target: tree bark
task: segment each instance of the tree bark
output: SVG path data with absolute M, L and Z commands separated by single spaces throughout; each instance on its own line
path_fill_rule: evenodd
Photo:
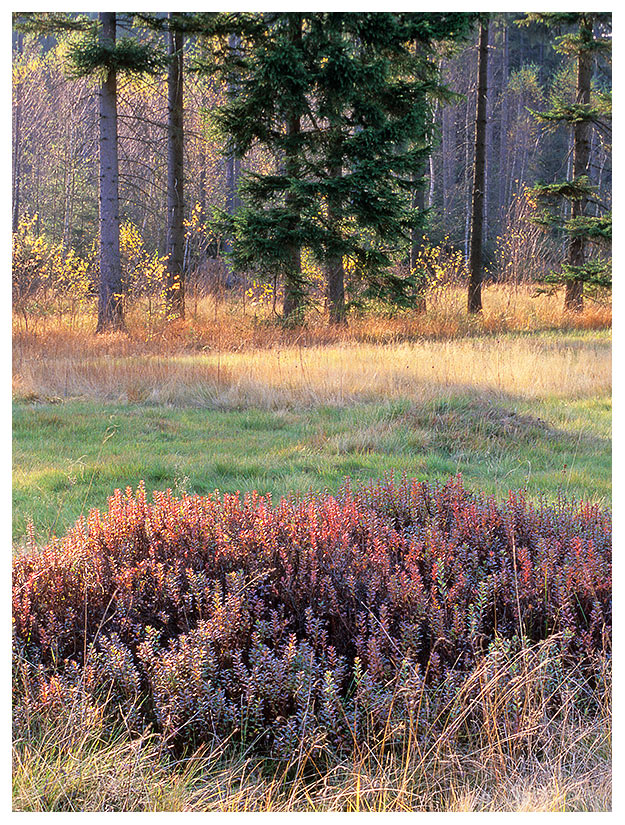
M 469 269 L 468 310 L 470 314 L 482 311 L 481 288 L 483 273 L 483 236 L 485 161 L 486 107 L 487 93 L 488 39 L 488 20 L 480 25 L 478 52 L 478 82 L 476 112 L 474 173 L 472 203 L 471 242 L 469 260 Z
M 484 197 L 484 217 L 485 233 L 484 242 L 488 248 L 489 240 L 496 234 L 493 230 L 494 221 L 489 220 L 489 216 L 491 212 L 491 198 L 490 187 L 492 180 L 493 118 L 493 66 L 491 38 L 490 28 L 487 47 L 489 51 L 489 57 L 487 65 L 486 127 L 485 142 L 485 174 Z
M 451 135 L 450 122 L 452 115 L 451 107 L 441 106 L 441 139 L 442 161 L 442 175 L 441 186 L 442 192 L 443 226 L 444 234 L 448 235 L 450 224 L 451 180 L 454 158 L 454 146 Z
M 498 207 L 499 215 L 502 216 L 506 214 L 508 207 L 507 189 L 506 184 L 507 178 L 506 171 L 507 167 L 508 137 L 508 87 L 509 65 L 508 30 L 507 22 L 503 19 L 502 24 L 503 29 L 502 62 L 501 97 L 500 137 L 499 150 L 499 176 Z M 500 229 L 503 224 L 503 220 L 500 221 Z
M 100 88 L 99 99 L 99 188 L 100 276 L 97 333 L 123 329 L 122 284 L 119 238 L 119 185 L 117 119 L 117 91 L 115 70 L 110 68 Z M 116 12 L 99 12 L 101 30 L 100 37 L 102 42 L 114 47 L 116 32 Z
M 464 150 L 463 197 L 463 211 L 465 216 L 464 237 L 464 250 L 465 260 L 468 265 L 470 250 L 470 238 L 473 195 L 472 185 L 471 148 L 471 141 L 470 137 L 471 129 L 471 94 L 469 89 L 467 89 L 465 105 L 464 139 Z
M 435 184 L 435 175 L 434 154 L 433 149 L 431 149 L 428 161 L 429 171 L 429 178 L 428 197 L 427 201 L 428 209 L 432 209 L 434 204 Z M 439 102 L 437 99 L 434 104 L 433 121 L 433 129 L 436 129 L 437 118 L 439 110 Z
M 226 180 L 226 211 L 230 216 L 234 216 L 240 207 L 240 200 L 238 194 L 238 189 L 240 174 L 240 160 L 234 151 L 227 155 L 225 164 Z M 235 279 L 235 273 L 228 257 L 232 250 L 230 239 L 226 239 L 223 245 L 223 251 L 225 255 L 226 269 L 226 282 L 228 286 L 234 285 Z M 229 37 L 229 50 L 236 51 L 239 47 L 240 39 L 232 33 Z M 232 77 L 228 80 L 229 94 L 233 95 L 236 90 L 236 79 Z
M 287 319 L 294 317 L 301 311 L 303 303 L 303 295 L 301 289 L 301 249 L 298 240 L 293 236 L 290 243 L 289 254 L 290 264 L 284 276 L 283 316 Z M 301 129 L 300 115 L 296 112 L 292 112 L 286 119 L 286 133 L 290 139 L 285 155 L 285 172 L 288 180 L 297 180 L 299 171 L 298 167 L 296 141 Z M 290 215 L 290 227 L 294 236 L 298 227 L 300 218 L 298 200 L 296 195 L 289 186 L 286 193 L 285 202 Z M 289 14 L 289 38 L 293 46 L 297 49 L 301 47 L 302 35 L 302 23 L 300 14 L 293 13 Z
M 14 124 L 13 129 L 13 193 L 12 216 L 12 232 L 17 232 L 19 225 L 20 206 L 21 158 L 21 136 L 22 94 L 19 80 L 15 86 Z M 18 55 L 21 55 L 23 50 L 23 34 L 18 31 L 16 39 L 16 50 Z
M 346 319 L 344 285 L 345 275 L 342 255 L 338 254 L 329 258 L 326 265 L 327 295 L 330 323 L 336 325 L 344 324 Z M 328 221 L 331 228 L 341 221 L 340 196 L 329 196 L 328 201 Z M 341 165 L 337 163 L 329 168 L 329 177 L 333 179 L 341 177 L 342 171 Z
M 419 173 L 415 175 L 415 178 L 420 181 L 419 185 L 414 188 L 412 195 L 412 208 L 417 210 L 421 215 L 425 210 L 425 192 L 422 181 L 426 174 L 426 170 L 429 166 L 429 158 L 423 161 L 422 169 Z M 419 253 L 424 242 L 425 236 L 423 226 L 418 229 L 411 229 L 411 236 L 410 259 L 410 267 L 411 271 L 415 268 Z
M 582 120 L 573 124 L 573 180 L 577 180 L 582 176 L 588 174 L 588 169 L 590 157 L 590 135 L 591 125 L 588 121 Z M 589 50 L 581 48 L 578 57 L 578 64 L 576 98 L 578 104 L 589 104 L 593 61 L 592 54 Z M 566 280 L 564 305 L 566 310 L 577 312 L 583 310 L 583 282 L 575 279 Z M 584 266 L 586 256 L 585 241 L 583 237 L 570 239 L 568 254 L 568 263 L 572 266 Z M 571 202 L 571 218 L 583 216 L 586 212 L 588 200 L 584 197 Z M 580 25 L 580 34 L 591 29 L 591 24 L 583 16 Z
M 183 181 L 184 169 L 183 72 L 183 33 L 175 30 L 175 13 L 169 12 L 170 29 L 168 35 L 170 60 L 168 70 L 168 117 L 167 150 L 168 177 L 167 182 L 167 237 L 166 241 L 167 263 L 167 310 L 169 318 L 184 318 L 185 311 L 184 298 L 184 247 L 185 243 L 184 226 L 184 186 Z

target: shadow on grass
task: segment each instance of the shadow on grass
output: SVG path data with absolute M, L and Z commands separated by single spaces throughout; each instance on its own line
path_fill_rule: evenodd
M 611 491 L 610 403 L 608 398 L 567 400 L 529 400 L 500 393 L 480 393 L 459 385 L 447 399 L 420 403 L 402 400 L 308 409 L 224 411 L 136 404 L 107 404 L 90 401 L 71 401 L 54 404 L 20 402 L 14 405 L 14 439 L 13 536 L 18 544 L 24 540 L 29 520 L 33 522 L 38 541 L 62 532 L 91 507 L 104 508 L 114 488 L 136 487 L 142 479 L 148 491 L 170 488 L 177 494 L 245 491 L 253 489 L 276 498 L 291 493 L 337 491 L 347 475 L 357 482 L 380 477 L 390 472 L 440 481 L 462 472 L 466 487 L 502 498 L 510 489 L 525 488 L 530 497 L 552 499 L 560 493 L 609 505 Z

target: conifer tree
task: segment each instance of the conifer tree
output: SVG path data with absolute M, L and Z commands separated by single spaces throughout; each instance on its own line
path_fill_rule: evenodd
M 99 238 L 100 272 L 97 333 L 124 328 L 121 267 L 119 244 L 119 216 L 117 116 L 117 73 L 139 73 L 160 71 L 164 64 L 163 55 L 147 44 L 142 44 L 132 37 L 116 38 L 118 15 L 114 12 L 100 12 L 97 20 L 84 15 L 51 12 L 47 13 L 26 13 L 18 16 L 17 24 L 23 31 L 60 36 L 74 32 L 76 37 L 68 42 L 68 74 L 74 77 L 94 75 L 99 79 Z
M 117 114 L 117 73 L 139 73 L 160 71 L 164 61 L 162 54 L 130 37 L 116 39 L 117 14 L 113 12 L 100 12 L 98 29 L 92 28 L 84 38 L 74 43 L 70 51 L 71 71 L 74 76 L 97 75 L 100 80 L 100 141 L 99 228 L 100 282 L 98 298 L 98 332 L 124 328 L 121 265 L 119 245 L 119 190 Z
M 609 249 L 611 241 L 611 214 L 588 215 L 588 205 L 594 198 L 594 189 L 590 177 L 590 131 L 592 126 L 602 126 L 611 115 L 611 101 L 609 93 L 599 93 L 597 102 L 591 103 L 591 84 L 595 60 L 598 54 L 609 54 L 611 39 L 609 31 L 612 15 L 604 13 L 573 12 L 567 13 L 531 14 L 526 16 L 526 22 L 541 22 L 551 27 L 561 26 L 574 27 L 572 31 L 557 38 L 555 48 L 560 53 L 575 57 L 577 64 L 576 98 L 572 103 L 556 95 L 552 97 L 550 110 L 534 113 L 539 120 L 552 127 L 564 123 L 571 127 L 573 140 L 572 173 L 570 179 L 549 184 L 538 184 L 532 191 L 536 204 L 541 207 L 534 220 L 547 228 L 564 233 L 567 239 L 567 254 L 560 271 L 551 274 L 549 280 L 553 285 L 565 284 L 565 310 L 580 311 L 583 307 L 584 288 L 611 286 L 611 261 L 605 256 L 590 254 L 591 245 Z M 569 215 L 564 219 L 560 217 L 558 206 L 563 200 L 569 204 Z
M 284 282 L 284 315 L 298 315 L 307 296 L 300 263 L 302 249 L 308 249 L 328 273 L 328 299 L 331 321 L 340 322 L 345 317 L 343 263 L 346 258 L 368 283 L 367 296 L 409 303 L 414 300 L 414 282 L 391 274 L 392 262 L 409 253 L 411 230 L 424 219 L 411 207 L 411 195 L 429 151 L 430 101 L 442 92 L 431 55 L 437 43 L 463 35 L 469 28 L 471 14 L 343 13 L 295 13 L 217 15 L 214 32 L 222 34 L 222 50 L 218 70 L 227 78 L 234 68 L 240 73 L 236 93 L 216 115 L 227 141 L 227 149 L 243 156 L 256 141 L 272 151 L 277 169 L 270 174 L 246 173 L 239 189 L 243 205 L 234 218 L 221 223 L 233 235 L 233 258 L 240 269 L 254 268 L 268 275 L 281 274 Z M 236 52 L 228 48 L 226 33 L 237 33 L 240 45 Z

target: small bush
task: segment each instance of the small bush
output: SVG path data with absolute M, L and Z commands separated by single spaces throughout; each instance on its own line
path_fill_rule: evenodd
M 379 734 L 392 739 L 392 732 L 420 723 L 432 691 L 452 707 L 478 669 L 516 661 L 525 647 L 549 638 L 558 651 L 548 659 L 555 712 L 568 667 L 590 680 L 599 679 L 598 654 L 609 651 L 611 630 L 611 525 L 609 513 L 591 505 L 561 500 L 552 506 L 531 506 L 518 491 L 501 504 L 466 492 L 459 477 L 441 487 L 406 479 L 397 485 L 390 479 L 354 491 L 347 484 L 339 496 L 281 500 L 277 505 L 257 494 L 175 498 L 168 490 L 147 501 L 144 489 L 115 493 L 105 514 L 94 510 L 62 539 L 17 557 L 13 564 L 14 651 L 20 674 L 17 702 L 58 701 L 60 685 L 73 697 L 78 686 L 94 697 L 113 698 L 126 723 L 142 731 L 154 727 L 180 746 L 229 737 L 281 755 L 303 747 L 338 752 Z M 512 670 L 507 717 L 519 706 Z
M 37 319 L 42 316 L 55 315 L 59 320 L 68 319 L 72 324 L 80 312 L 90 307 L 94 297 L 93 272 L 95 265 L 95 247 L 85 256 L 80 256 L 75 250 L 66 248 L 63 243 L 53 243 L 36 232 L 37 215 L 21 219 L 18 230 L 12 235 L 12 291 L 14 311 L 20 315 L 28 329 L 29 318 Z

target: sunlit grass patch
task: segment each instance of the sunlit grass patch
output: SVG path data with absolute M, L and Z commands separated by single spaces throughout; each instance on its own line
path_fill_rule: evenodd
M 136 486 L 143 478 L 149 491 L 169 487 L 178 492 L 201 493 L 254 489 L 277 496 L 338 488 L 346 475 L 357 479 L 376 478 L 389 471 L 442 480 L 460 471 L 469 487 L 503 496 L 511 488 L 526 487 L 531 497 L 553 499 L 559 491 L 608 504 L 611 498 L 610 398 L 568 400 L 556 399 L 521 401 L 491 397 L 461 396 L 420 404 L 406 400 L 344 407 L 273 411 L 264 410 L 220 411 L 145 405 L 114 405 L 83 401 L 48 404 L 16 403 L 14 407 L 14 537 L 19 543 L 25 535 L 27 522 L 33 520 L 39 539 L 67 528 L 79 515 L 94 506 L 103 506 L 114 487 Z

